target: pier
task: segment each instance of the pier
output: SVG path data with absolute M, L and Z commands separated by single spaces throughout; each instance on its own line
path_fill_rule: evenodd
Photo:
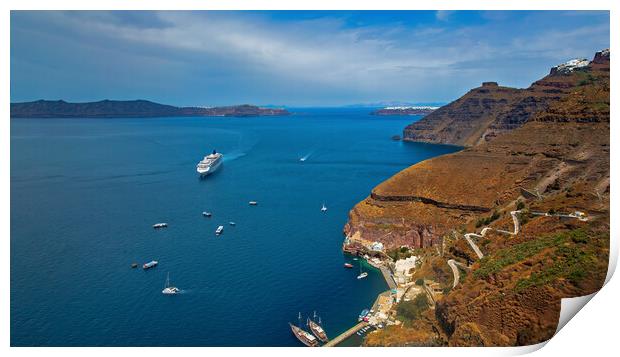
M 321 347 L 332 347 L 336 346 L 357 332 L 361 329 L 369 324 L 368 322 L 362 321 L 357 324 L 341 334 L 336 337 L 332 339 Z M 392 292 L 388 290 L 378 295 L 375 301 L 372 306 L 371 310 L 378 311 L 379 303 L 381 296 L 389 296 Z
M 373 260 L 367 259 L 366 262 L 373 267 L 381 271 L 382 274 L 386 282 L 390 289 L 396 289 L 397 287 L 396 283 L 389 268 L 384 265 L 385 264 L 377 264 L 372 261 Z
M 361 322 L 360 322 L 343 333 L 332 339 L 322 346 L 323 347 L 333 347 L 337 345 L 343 341 L 357 332 L 364 327 L 368 325 L 368 323 L 363 321 Z
M 397 287 L 390 270 L 386 267 L 384 266 L 380 266 L 379 268 L 381 271 L 384 277 L 384 278 L 390 289 L 396 289 Z

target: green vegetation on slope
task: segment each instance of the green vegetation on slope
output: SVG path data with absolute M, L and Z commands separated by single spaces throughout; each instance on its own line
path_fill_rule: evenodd
M 473 273 L 475 278 L 485 278 L 500 271 L 509 266 L 524 261 L 529 258 L 548 250 L 545 254 L 543 260 L 552 262 L 539 271 L 534 272 L 528 276 L 517 281 L 515 289 L 519 291 L 532 286 L 541 286 L 559 279 L 566 279 L 575 284 L 579 284 L 600 260 L 597 256 L 604 252 L 604 242 L 608 241 L 608 233 L 593 232 L 585 227 L 546 236 L 509 247 L 501 250 L 492 255 L 484 257 L 480 262 L 480 268 Z
M 429 302 L 427 296 L 423 293 L 419 293 L 413 300 L 409 301 L 403 301 L 398 304 L 397 309 L 397 316 L 403 321 L 409 321 L 418 319 L 422 316 L 420 315 L 429 308 Z

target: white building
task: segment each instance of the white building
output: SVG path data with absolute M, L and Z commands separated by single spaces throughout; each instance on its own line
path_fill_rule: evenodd
M 413 275 L 410 271 L 416 267 L 417 256 L 412 256 L 408 258 L 396 261 L 395 265 L 394 278 L 398 285 L 409 283 L 412 275 Z
M 384 247 L 382 243 L 380 242 L 373 242 L 371 246 L 371 250 L 374 251 L 379 251 L 379 252 L 383 251 Z

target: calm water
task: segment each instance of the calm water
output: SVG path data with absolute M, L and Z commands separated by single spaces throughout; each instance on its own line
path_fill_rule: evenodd
M 353 325 L 360 310 L 371 305 L 377 293 L 387 288 L 379 272 L 371 271 L 367 280 L 356 280 L 359 269 L 343 270 L 342 231 L 350 207 L 367 196 L 373 186 L 409 165 L 434 156 L 454 151 L 454 147 L 396 142 L 389 139 L 411 121 L 413 117 L 371 117 L 366 110 L 305 109 L 292 117 L 260 118 L 70 119 L 19 119 L 11 121 L 11 344 L 15 346 L 179 346 L 298 346 L 286 323 L 297 322 L 298 311 L 306 316 L 317 310 L 329 335 L 334 336 Z M 225 155 L 224 167 L 210 178 L 200 181 L 194 169 L 198 160 L 215 147 Z M 167 271 L 173 283 L 184 291 L 180 296 L 162 296 Z M 150 271 L 129 268 L 132 262 L 142 263 L 155 259 L 161 264 Z M 152 223 L 169 222 L 167 230 L 153 230 Z M 219 224 L 225 226 L 224 234 L 217 239 L 213 232 Z M 212 211 L 213 218 L 202 218 L 201 211 Z M 330 208 L 326 214 L 319 211 L 323 201 Z M 260 202 L 258 206 L 247 206 L 250 199 Z M 298 158 L 309 155 L 305 163 Z M 235 228 L 226 224 L 235 220 Z

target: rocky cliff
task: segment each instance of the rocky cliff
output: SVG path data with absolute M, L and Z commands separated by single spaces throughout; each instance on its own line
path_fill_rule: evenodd
M 12 103 L 10 109 L 12 118 L 94 118 L 151 117 L 196 116 L 233 116 L 237 117 L 275 115 L 289 115 L 287 111 L 283 109 L 260 108 L 256 106 L 246 105 L 207 108 L 201 107 L 178 107 L 156 103 L 144 100 L 121 101 L 105 100 L 96 102 L 76 103 L 70 103 L 62 100 L 54 101 L 40 100 L 35 102 Z
M 395 107 L 387 107 L 373 111 L 370 115 L 389 116 L 417 115 L 425 115 L 431 113 L 437 109 L 437 107 L 423 106 L 397 106 Z
M 598 71 L 600 66 L 609 61 L 609 51 L 605 50 L 598 53 L 592 62 L 582 59 L 572 60 L 552 68 L 549 75 L 533 83 L 529 88 L 519 89 L 503 87 L 494 82 L 484 82 L 481 87 L 473 89 L 462 97 L 430 114 L 421 120 L 406 127 L 403 134 L 403 140 L 471 146 L 486 142 L 507 131 L 520 127 L 535 115 L 546 111 L 550 105 L 569 95 L 575 88 L 583 85 L 588 79 L 592 71 Z
M 451 258 L 472 264 L 471 271 L 454 290 L 447 281 L 443 286 L 447 293 L 438 299 L 436 310 L 421 325 L 427 326 L 429 335 L 440 336 L 445 345 L 520 345 L 540 342 L 552 336 L 557 325 L 560 298 L 590 294 L 600 288 L 606 272 L 609 234 L 609 146 L 610 142 L 609 51 L 601 51 L 586 66 L 581 62 L 554 69 L 552 73 L 523 91 L 487 83 L 430 115 L 405 129 L 409 140 L 458 143 L 472 146 L 459 152 L 427 160 L 406 169 L 374 188 L 369 197 L 355 206 L 344 229 L 348 242 L 381 241 L 388 250 L 404 245 L 426 249 L 426 264 L 448 268 L 446 260 Z M 498 229 L 513 231 L 510 213 L 518 204 L 527 211 L 556 212 L 589 212 L 589 222 L 524 214 L 521 218 L 521 231 L 515 236 L 491 234 L 477 241 L 485 257 L 480 261 L 463 238 L 462 232 L 477 232 L 482 221 Z M 418 277 L 439 281 L 437 270 L 421 268 L 424 274 Z M 401 341 L 397 343 L 425 345 L 428 341 Z

